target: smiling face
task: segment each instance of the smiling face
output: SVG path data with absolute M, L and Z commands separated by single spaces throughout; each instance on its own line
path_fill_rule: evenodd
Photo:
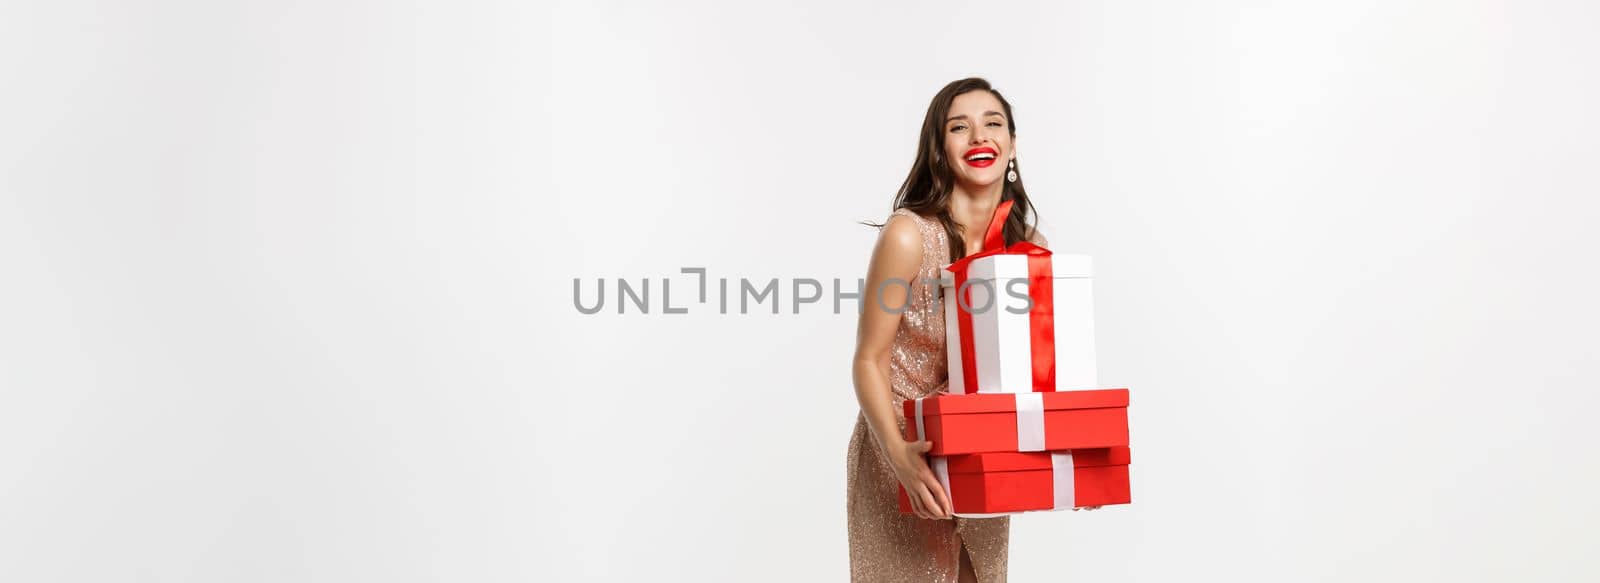
M 957 181 L 971 190 L 982 190 L 1002 180 L 1007 171 L 1007 162 L 1015 157 L 1014 140 L 1010 133 L 1010 125 L 1000 101 L 989 91 L 968 91 L 955 97 L 945 122 L 943 152 Z

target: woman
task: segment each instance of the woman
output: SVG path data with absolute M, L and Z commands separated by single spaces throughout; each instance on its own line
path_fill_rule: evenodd
M 852 377 L 861 410 L 848 448 L 847 489 L 852 580 L 858 582 L 1005 581 L 1010 518 L 966 519 L 952 516 L 951 503 L 923 457 L 931 443 L 906 441 L 901 402 L 943 391 L 947 385 L 944 316 L 937 283 L 941 267 L 980 248 L 995 209 L 1002 200 L 1016 200 L 1004 227 L 1005 245 L 1026 239 L 1045 246 L 1046 241 L 1028 221 L 1034 212 L 1017 170 L 1014 121 L 1010 104 L 982 78 L 968 78 L 948 84 L 933 98 L 925 117 L 913 168 L 897 194 L 894 213 L 884 225 L 872 255 L 862 299 Z M 896 497 L 897 485 L 908 491 L 915 515 L 900 514 Z

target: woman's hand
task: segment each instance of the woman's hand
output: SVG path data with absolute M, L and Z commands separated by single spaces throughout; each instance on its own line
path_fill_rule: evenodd
M 897 439 L 894 444 L 888 446 L 888 457 L 897 479 L 908 495 L 913 511 L 918 517 L 926 519 L 951 519 L 952 508 L 946 493 L 927 463 L 923 455 L 931 449 L 931 442 L 927 441 L 908 442 Z

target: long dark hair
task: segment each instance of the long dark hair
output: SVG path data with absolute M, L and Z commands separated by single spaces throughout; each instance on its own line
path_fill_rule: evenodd
M 972 77 L 949 83 L 933 97 L 923 122 L 915 159 L 909 174 L 898 191 L 893 204 L 894 209 L 906 208 L 923 216 L 937 219 L 946 231 L 952 261 L 966 256 L 965 239 L 960 235 L 962 226 L 954 220 L 948 206 L 955 182 L 954 172 L 943 154 L 943 127 L 956 96 L 969 92 L 981 90 L 990 92 L 1002 105 L 1010 136 L 1015 139 L 1016 126 L 1010 103 L 983 78 Z M 1015 168 L 1019 176 L 1016 182 L 1004 181 L 1001 201 L 1016 200 L 1002 230 L 1006 246 L 1033 237 L 1034 229 L 1029 220 L 1036 212 L 1023 186 L 1020 161 Z

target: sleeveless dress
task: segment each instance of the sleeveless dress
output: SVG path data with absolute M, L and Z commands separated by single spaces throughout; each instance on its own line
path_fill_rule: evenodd
M 847 500 L 851 577 L 857 583 L 906 582 L 958 582 L 960 548 L 964 544 L 979 582 L 993 583 L 1006 581 L 1010 517 L 972 519 L 957 517 L 951 520 L 925 519 L 899 512 L 897 498 L 898 482 L 887 460 L 869 430 L 863 415 L 859 411 L 847 452 Z M 944 316 L 937 283 L 942 267 L 950 262 L 947 236 L 941 224 L 907 209 L 898 209 L 893 214 L 908 216 L 917 223 L 922 236 L 923 257 L 891 348 L 890 381 L 897 428 L 903 432 L 905 420 L 899 413 L 904 400 L 924 397 L 947 390 L 948 380 Z M 1035 235 L 1034 242 L 1044 244 L 1043 236 Z

